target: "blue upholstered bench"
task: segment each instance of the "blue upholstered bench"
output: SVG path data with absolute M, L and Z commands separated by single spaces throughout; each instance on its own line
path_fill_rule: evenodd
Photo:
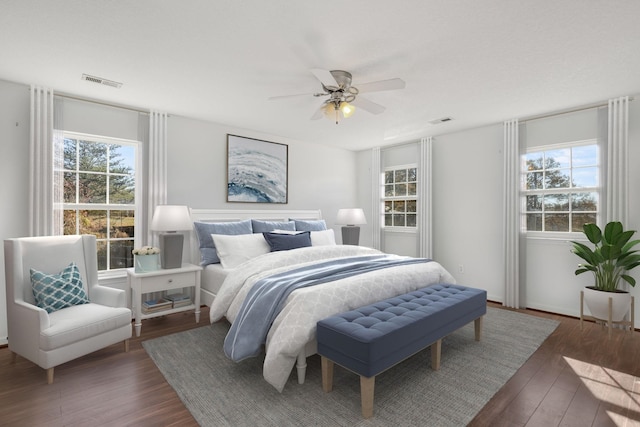
M 317 351 L 321 356 L 323 390 L 329 393 L 333 387 L 333 367 L 336 363 L 360 375 L 362 408 L 363 417 L 370 418 L 373 414 L 373 403 L 375 376 L 427 347 L 431 346 L 432 369 L 439 370 L 442 338 L 470 322 L 475 320 L 475 340 L 480 341 L 482 317 L 486 312 L 486 291 L 453 284 L 437 284 L 321 320 L 317 325 Z

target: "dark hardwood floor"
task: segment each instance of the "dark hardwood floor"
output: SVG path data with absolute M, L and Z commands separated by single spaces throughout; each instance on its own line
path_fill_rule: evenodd
M 56 367 L 54 384 L 46 385 L 46 372 L 20 356 L 14 364 L 8 348 L 0 348 L 0 426 L 193 426 L 198 425 L 141 346 L 142 340 L 206 325 L 209 310 L 204 306 L 200 324 L 196 324 L 192 313 L 181 313 L 144 321 L 140 338 L 132 338 L 129 353 L 124 353 L 122 344 L 118 344 Z M 606 330 L 588 321 L 582 331 L 577 319 L 529 310 L 520 311 L 561 321 L 558 328 L 471 422 L 471 426 L 629 426 L 640 424 L 640 334 L 614 330 L 612 338 L 608 339 Z

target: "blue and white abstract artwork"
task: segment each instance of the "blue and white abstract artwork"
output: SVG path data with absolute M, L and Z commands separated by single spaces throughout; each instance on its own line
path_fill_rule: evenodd
M 229 134 L 227 139 L 228 151 L 228 179 L 227 202 L 280 203 L 287 203 L 287 196 L 288 146 L 284 144 L 274 143 Z

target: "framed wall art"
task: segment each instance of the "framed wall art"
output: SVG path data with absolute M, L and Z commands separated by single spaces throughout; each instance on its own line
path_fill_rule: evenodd
M 284 204 L 288 203 L 288 145 L 228 134 L 227 139 L 227 202 L 278 203 Z

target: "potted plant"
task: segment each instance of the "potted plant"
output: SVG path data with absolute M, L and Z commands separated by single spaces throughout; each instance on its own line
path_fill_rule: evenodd
M 610 296 L 613 300 L 612 321 L 621 321 L 628 311 L 631 298 L 629 293 L 618 288 L 623 281 L 634 287 L 637 281 L 626 273 L 640 264 L 640 255 L 637 250 L 632 250 L 640 241 L 640 240 L 630 240 L 636 231 L 632 230 L 625 231 L 621 222 L 613 221 L 605 225 L 604 232 L 595 224 L 591 223 L 583 225 L 583 233 L 593 245 L 593 249 L 580 242 L 572 241 L 573 247 L 572 252 L 579 256 L 583 261 L 575 271 L 575 276 L 589 271 L 593 273 L 595 281 L 593 286 L 587 286 L 584 293 L 585 301 L 594 318 L 609 320 L 609 312 L 608 303 Z

